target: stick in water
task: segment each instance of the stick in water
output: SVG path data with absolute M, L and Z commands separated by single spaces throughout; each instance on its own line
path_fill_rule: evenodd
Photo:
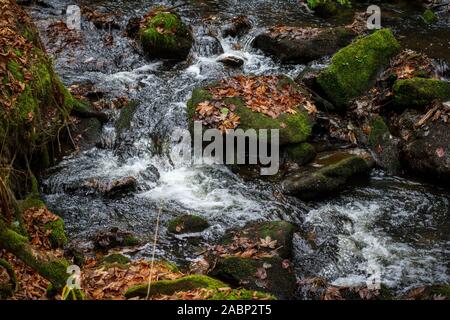
M 153 248 L 151 262 L 150 274 L 148 280 L 148 285 L 146 299 L 147 300 L 149 299 L 151 286 L 152 280 L 153 270 L 155 257 L 156 247 L 157 242 L 159 225 L 160 217 L 162 210 L 162 203 L 158 211 L 156 227 L 155 235 L 153 243 Z

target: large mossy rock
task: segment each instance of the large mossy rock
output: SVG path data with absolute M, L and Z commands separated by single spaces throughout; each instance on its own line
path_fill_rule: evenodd
M 273 27 L 256 36 L 253 42 L 253 46 L 269 54 L 274 56 L 284 63 L 306 63 L 334 53 L 341 48 L 349 44 L 357 34 L 352 29 L 344 27 L 326 28 L 321 29 L 315 28 Z
M 400 46 L 390 30 L 388 29 L 381 29 L 366 37 L 360 38 L 353 43 L 339 51 L 333 56 L 331 65 L 319 74 L 317 78 L 317 83 L 328 99 L 339 108 L 345 108 L 351 100 L 361 95 L 373 85 L 380 70 L 387 65 L 392 57 L 400 51 Z
M 290 266 L 286 268 L 283 262 L 283 259 L 277 256 L 273 257 L 266 257 L 258 259 L 247 258 L 231 256 L 220 259 L 217 263 L 214 269 L 210 274 L 229 283 L 234 286 L 239 287 L 241 286 L 250 290 L 258 290 L 270 293 L 280 299 L 287 299 L 292 298 L 296 288 L 296 278 L 294 272 Z
M 163 7 L 157 7 L 149 12 L 143 19 L 138 34 L 139 40 L 145 53 L 149 56 L 154 58 L 158 58 L 178 60 L 184 60 L 188 55 L 193 44 L 193 37 L 190 28 L 181 20 L 180 16 L 171 10 Z
M 269 221 L 265 222 L 251 222 L 241 229 L 234 229 L 227 232 L 216 247 L 219 255 L 215 261 L 214 268 L 210 271 L 210 275 L 226 282 L 235 287 L 243 287 L 250 290 L 258 290 L 269 293 L 281 299 L 291 298 L 296 288 L 296 279 L 291 264 L 288 259 L 292 257 L 292 242 L 296 228 L 293 224 L 283 221 Z
M 286 177 L 282 184 L 283 191 L 287 194 L 296 196 L 302 199 L 307 200 L 325 197 L 339 192 L 345 188 L 351 181 L 357 178 L 366 176 L 369 171 L 372 164 L 371 158 L 368 154 L 362 153 L 358 155 L 346 152 L 331 153 L 319 154 L 317 158 L 310 166 L 302 168 Z
M 258 243 L 262 239 L 269 237 L 271 241 L 276 241 L 276 248 L 277 246 L 276 254 L 282 258 L 289 259 L 292 253 L 292 244 L 294 232 L 296 231 L 296 227 L 291 223 L 284 221 L 266 221 L 262 222 L 251 222 L 242 228 L 229 230 L 219 242 L 220 245 L 226 246 L 232 244 L 236 238 L 245 238 L 254 243 Z M 270 252 L 271 248 L 258 248 L 262 252 Z
M 441 80 L 422 78 L 411 78 L 413 79 L 397 80 L 394 85 L 393 90 L 396 104 L 402 107 L 424 107 L 430 104 L 434 100 L 439 100 L 444 102 L 450 99 L 450 83 Z
M 210 277 L 202 275 L 190 275 L 178 279 L 172 280 L 160 280 L 152 283 L 150 289 L 150 296 L 157 295 L 171 295 L 176 292 L 180 292 L 192 290 L 200 288 L 213 289 L 225 288 L 229 286 L 220 281 Z M 125 296 L 126 298 L 139 297 L 144 297 L 147 295 L 148 287 L 147 283 L 142 285 L 134 286 L 126 291 Z
M 161 280 L 152 283 L 150 289 L 150 297 L 160 295 L 165 295 L 170 296 L 178 293 L 182 294 L 186 292 L 202 288 L 205 289 L 203 293 L 200 297 L 203 300 L 251 300 L 258 299 L 271 300 L 275 297 L 265 293 L 257 291 L 242 289 L 232 289 L 226 284 L 220 281 L 205 275 L 190 275 L 173 280 Z M 125 296 L 127 299 L 137 297 L 143 298 L 147 296 L 148 288 L 147 284 L 132 287 L 125 292 Z
M 2 8 L 0 31 L 0 80 L 2 84 L 0 88 L 0 140 L 2 144 L 1 162 L 8 162 L 15 157 L 15 165 L 25 167 L 26 158 L 35 160 L 30 166 L 41 168 L 49 165 L 54 153 L 50 144 L 57 136 L 68 119 L 74 100 L 55 73 L 50 59 L 47 55 L 39 37 L 38 32 L 31 19 L 14 0 L 2 0 L 0 4 Z
M 203 102 L 209 102 L 220 103 L 228 109 L 234 109 L 234 113 L 240 118 L 239 125 L 235 128 L 244 130 L 254 129 L 258 132 L 259 129 L 279 129 L 280 145 L 287 144 L 293 144 L 306 141 L 311 134 L 314 123 L 314 118 L 306 112 L 302 105 L 299 105 L 294 108 L 295 113 L 282 113 L 276 118 L 271 117 L 261 112 L 257 112 L 247 107 L 244 97 L 238 94 L 217 99 L 214 99 L 213 94 L 209 91 L 212 87 L 219 90 L 222 88 L 220 82 L 204 87 L 194 89 L 191 99 L 187 103 L 187 112 L 189 124 L 191 129 L 198 113 L 196 109 Z M 293 92 L 298 92 L 307 96 L 306 91 L 292 80 L 284 76 L 278 76 L 278 86 L 288 87 Z M 253 98 L 258 100 L 258 93 L 253 91 Z M 258 81 L 258 76 L 254 78 Z

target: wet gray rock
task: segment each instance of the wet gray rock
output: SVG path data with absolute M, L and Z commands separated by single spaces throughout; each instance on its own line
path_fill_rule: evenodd
M 103 250 L 107 250 L 114 247 L 133 246 L 139 244 L 139 241 L 132 232 L 120 230 L 115 227 L 107 231 L 101 231 L 97 232 L 93 238 L 94 245 L 96 249 Z
M 220 42 L 216 37 L 208 35 L 203 35 L 205 36 L 201 36 L 195 40 L 194 49 L 197 53 L 198 55 L 207 57 L 212 56 L 219 55 L 224 53 L 224 51 Z
M 209 227 L 209 223 L 203 218 L 199 216 L 193 215 L 182 215 L 170 221 L 168 225 L 168 231 L 171 233 L 178 234 L 189 233 L 200 232 Z
M 244 60 L 241 58 L 237 56 L 231 55 L 225 55 L 218 57 L 217 61 L 229 67 L 235 68 L 239 68 L 240 67 L 244 64 Z
M 234 18 L 233 18 L 231 22 L 230 23 L 225 25 L 222 32 L 222 36 L 225 37 L 231 36 L 232 37 L 236 37 L 241 36 L 248 32 L 251 29 L 252 25 L 248 17 L 244 16 L 238 16 Z
M 410 173 L 414 175 L 430 179 L 444 183 L 448 183 L 450 176 L 450 124 L 439 119 L 435 121 L 429 120 L 419 127 L 415 126 L 424 115 L 416 110 L 405 110 L 399 118 L 398 124 L 401 136 L 405 138 L 402 149 L 402 161 Z
M 349 44 L 356 35 L 354 31 L 349 28 L 343 27 L 317 29 L 309 28 L 300 28 L 283 27 L 279 28 L 271 28 L 255 37 L 253 42 L 253 46 L 277 58 L 285 63 L 306 63 L 334 53 L 343 47 Z

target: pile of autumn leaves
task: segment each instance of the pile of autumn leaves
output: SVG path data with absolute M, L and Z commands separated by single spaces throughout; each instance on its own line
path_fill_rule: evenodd
M 22 10 L 16 5 L 12 5 L 9 0 L 0 0 L 0 10 L 2 13 L 0 17 L 0 80 L 1 84 L 0 89 L 0 103 L 2 110 L 6 114 L 11 111 L 17 99 L 25 89 L 26 83 L 31 79 L 31 73 L 27 70 L 28 60 L 30 56 L 32 45 L 23 35 L 19 34 L 15 28 L 19 24 L 25 23 L 25 21 L 16 21 L 15 17 L 19 16 L 23 19 L 26 19 L 27 15 L 19 15 L 12 10 L 17 9 Z M 23 79 L 19 79 L 15 76 L 19 73 L 23 74 Z M 16 71 L 14 75 L 8 66 L 12 66 Z
M 297 108 L 304 103 L 306 109 L 315 107 L 305 94 L 299 91 L 298 87 L 278 76 L 237 76 L 235 77 L 221 80 L 218 85 L 207 89 L 212 96 L 212 99 L 199 103 L 196 108 L 196 115 L 194 119 L 211 128 L 215 128 L 224 132 L 228 129 L 234 129 L 240 124 L 240 118 L 236 112 L 237 107 L 236 103 L 244 102 L 246 108 L 256 112 L 262 113 L 274 119 L 283 113 L 293 114 L 297 113 Z M 231 99 L 238 98 L 239 102 Z

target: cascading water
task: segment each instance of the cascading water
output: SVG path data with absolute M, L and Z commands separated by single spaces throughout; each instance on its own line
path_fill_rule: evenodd
M 190 60 L 173 66 L 159 61 L 147 61 L 134 49 L 131 41 L 118 30 L 102 30 L 90 27 L 83 21 L 83 45 L 54 53 L 57 70 L 67 84 L 91 81 L 98 90 L 106 92 L 109 97 L 125 96 L 139 103 L 128 130 L 117 135 L 112 121 L 103 128 L 104 141 L 110 141 L 101 148 L 96 147 L 65 159 L 50 171 L 44 183 L 45 199 L 51 209 L 63 216 L 68 233 L 74 242 L 84 242 L 98 231 L 115 227 L 136 232 L 150 242 L 159 208 L 163 207 L 158 252 L 159 257 L 183 263 L 196 257 L 196 252 L 207 242 L 211 243 L 228 228 L 242 225 L 249 221 L 283 219 L 298 223 L 304 231 L 314 235 L 314 243 L 297 236 L 295 244 L 295 264 L 298 277 L 323 276 L 336 283 L 346 285 L 364 282 L 375 273 L 388 285 L 403 290 L 416 285 L 450 281 L 448 266 L 450 259 L 449 193 L 422 184 L 374 172 L 369 185 L 346 191 L 338 197 L 324 201 L 306 203 L 294 198 L 279 199 L 276 185 L 261 181 L 246 182 L 225 166 L 206 164 L 193 166 L 170 158 L 170 150 L 177 145 L 170 139 L 174 128 L 186 128 L 186 102 L 194 88 L 216 80 L 239 74 L 286 74 L 295 78 L 305 66 L 299 65 L 282 65 L 250 48 L 252 37 L 260 28 L 280 23 L 295 25 L 318 24 L 317 19 L 298 10 L 292 10 L 298 1 L 215 1 L 211 0 L 179 7 L 181 15 L 192 24 L 197 39 Z M 200 235 L 202 241 L 193 244 L 187 239 L 176 239 L 167 235 L 164 226 L 169 219 L 184 213 L 192 213 L 206 217 L 212 226 Z M 129 176 L 137 178 L 137 191 L 132 195 L 112 199 L 83 189 L 81 185 L 90 180 L 108 181 Z M 130 17 L 143 15 L 151 6 L 164 2 L 150 1 L 97 2 L 80 0 L 79 4 L 95 9 L 120 10 L 123 14 L 119 22 L 122 30 Z M 239 40 L 220 37 L 220 23 L 238 14 L 249 14 L 254 25 L 249 35 Z M 33 7 L 31 13 L 42 30 L 56 19 L 63 19 L 62 11 L 69 3 L 64 0 L 51 0 L 51 8 Z M 242 69 L 229 69 L 216 60 L 223 54 L 237 56 L 245 61 Z M 110 33 L 114 38 L 114 46 L 103 45 L 102 38 Z M 150 248 L 144 245 L 135 256 L 149 256 Z M 216 34 L 221 46 L 211 36 L 211 32 Z M 52 51 L 52 44 L 47 42 L 47 47 Z M 111 111 L 113 120 L 118 115 Z M 44 31 L 43 38 L 49 40 Z

